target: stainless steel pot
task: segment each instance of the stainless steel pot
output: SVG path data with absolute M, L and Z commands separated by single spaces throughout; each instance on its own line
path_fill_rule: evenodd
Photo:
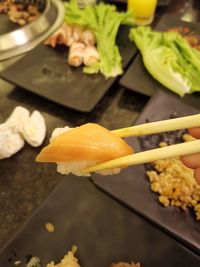
M 39 17 L 34 21 L 27 25 L 11 32 L 4 34 L 0 36 L 0 61 L 5 60 L 22 54 L 30 50 L 40 43 L 46 39 L 54 32 L 60 27 L 63 22 L 64 18 L 64 7 L 63 3 L 59 0 L 39 0 L 38 3 L 43 11 Z

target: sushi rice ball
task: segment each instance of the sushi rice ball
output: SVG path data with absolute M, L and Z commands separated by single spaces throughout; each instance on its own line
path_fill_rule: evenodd
M 121 138 L 100 125 L 93 123 L 88 123 L 78 127 L 74 128 L 70 128 L 67 126 L 63 128 L 57 128 L 54 130 L 50 139 L 50 144 L 42 149 L 42 150 L 36 158 L 36 162 L 53 162 L 57 164 L 57 171 L 62 174 L 66 174 L 72 173 L 78 176 L 90 176 L 90 173 L 83 173 L 82 171 L 88 167 L 110 160 L 129 155 L 134 153 L 133 149 Z M 121 168 L 117 168 L 98 172 L 103 175 L 107 175 L 116 174 L 120 172 Z

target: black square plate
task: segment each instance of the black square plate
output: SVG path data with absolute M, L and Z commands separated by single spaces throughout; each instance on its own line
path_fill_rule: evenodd
M 15 64 L 1 72 L 0 77 L 5 80 L 16 85 L 46 98 L 64 106 L 72 108 L 81 111 L 87 112 L 91 111 L 98 102 L 112 85 L 116 78 L 105 79 L 103 75 L 100 74 L 90 75 L 83 74 L 82 68 L 76 68 L 70 67 L 67 63 L 67 49 L 64 47 L 53 49 L 42 44 L 41 44 Z M 124 69 L 136 53 L 136 48 L 128 39 L 129 26 L 122 26 L 119 31 L 117 41 L 123 61 L 123 67 Z
M 129 67 L 126 72 L 122 77 L 119 82 L 120 84 L 130 90 L 138 92 L 147 96 L 151 96 L 153 95 L 155 91 L 160 90 L 169 91 L 169 89 L 167 89 L 161 84 L 152 77 L 144 67 L 141 54 L 138 53 L 138 54 L 133 61 Z M 156 30 L 164 31 L 169 28 L 174 27 L 182 26 L 184 27 L 188 27 L 193 31 L 199 34 L 200 34 L 200 25 L 184 21 L 178 19 L 173 16 L 165 15 L 160 20 L 156 27 L 155 26 Z M 187 96 L 183 98 L 187 103 L 188 99 L 188 98 L 192 98 L 192 96 Z M 198 103 L 200 100 L 200 95 L 198 95 Z M 194 97 L 196 98 L 197 93 Z
M 193 213 L 189 210 L 185 212 L 172 207 L 166 208 L 159 204 L 157 195 L 150 190 L 150 184 L 145 174 L 146 170 L 144 165 L 140 165 L 138 166 L 133 166 L 126 169 L 116 176 L 103 177 L 95 176 L 93 180 L 96 185 L 127 205 L 174 236 L 176 238 L 186 244 L 192 249 L 199 253 L 200 253 L 200 222 L 197 222 Z M 146 119 L 152 121 L 156 121 L 169 118 L 171 114 L 175 112 L 178 117 L 198 113 L 198 111 L 193 109 L 186 105 L 176 96 L 167 94 L 162 91 L 158 91 L 151 99 L 143 111 L 136 124 L 146 123 Z M 136 138 L 129 138 L 127 140 L 130 145 L 135 148 L 136 151 L 142 151 L 141 144 Z
M 31 255 L 40 257 L 43 267 L 51 261 L 59 262 L 73 244 L 78 247 L 77 256 L 82 267 L 110 267 L 112 262 L 127 261 L 141 262 L 141 267 L 175 267 L 179 266 L 184 267 L 199 267 L 200 257 L 189 251 L 177 242 L 158 229 L 142 219 L 124 207 L 96 188 L 92 183 L 85 179 L 71 176 L 66 176 L 61 182 L 50 196 L 41 207 L 6 247 L 0 253 L 0 267 L 13 267 L 15 261 L 19 260 L 23 263 L 16 266 L 24 267 L 25 255 Z M 55 230 L 53 233 L 49 233 L 44 227 L 47 222 L 53 223 Z

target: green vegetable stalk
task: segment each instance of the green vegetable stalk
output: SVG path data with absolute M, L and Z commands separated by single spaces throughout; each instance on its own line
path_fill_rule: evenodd
M 152 76 L 162 84 L 169 89 L 173 91 L 183 97 L 186 93 L 191 93 L 195 91 L 200 91 L 200 52 L 190 46 L 187 41 L 182 38 L 178 33 L 170 32 L 158 32 L 152 31 L 150 27 L 141 26 L 141 27 L 131 29 L 129 36 L 130 40 L 134 41 L 134 42 L 140 51 L 142 55 L 144 64 L 146 68 Z
M 84 67 L 84 72 L 91 74 L 101 72 L 106 78 L 113 77 L 117 76 L 123 72 L 122 67 L 122 59 L 119 50 L 118 46 L 116 44 L 116 38 L 119 28 L 121 24 L 130 24 L 131 22 L 132 16 L 131 12 L 118 12 L 115 7 L 116 6 L 102 3 L 94 6 L 88 6 L 83 9 L 80 9 L 77 4 L 77 0 L 72 0 L 68 3 L 65 3 L 65 21 L 70 24 L 77 24 L 83 26 L 89 27 L 95 33 L 97 44 L 97 49 L 99 53 L 100 59 L 98 63 L 94 65 L 88 67 Z

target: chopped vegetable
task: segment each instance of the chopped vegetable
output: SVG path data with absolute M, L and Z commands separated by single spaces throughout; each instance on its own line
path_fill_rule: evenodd
M 78 264 L 78 259 L 74 256 L 77 250 L 77 247 L 76 246 L 72 246 L 72 247 L 71 251 L 68 251 L 68 252 L 61 261 L 60 263 L 56 264 L 53 263 L 55 262 L 52 262 L 48 264 L 47 263 L 47 267 L 80 267 L 79 262 Z
M 134 264 L 133 262 L 129 263 L 125 262 L 120 262 L 116 263 L 112 263 L 111 266 L 112 267 L 140 267 L 140 263 Z
M 142 55 L 144 64 L 146 68 L 152 76 L 162 84 L 169 89 L 173 91 L 183 97 L 186 93 L 191 93 L 195 91 L 200 91 L 200 52 L 190 46 L 187 41 L 182 38 L 178 33 L 172 32 L 156 32 L 152 30 L 148 27 L 141 26 L 141 27 L 131 29 L 129 36 L 130 40 L 135 42 Z
M 122 67 L 122 59 L 119 50 L 118 46 L 116 44 L 116 38 L 119 28 L 121 24 L 130 24 L 132 16 L 131 12 L 118 12 L 115 7 L 116 6 L 102 3 L 94 6 L 88 6 L 83 9 L 80 9 L 77 4 L 77 0 L 72 0 L 68 3 L 65 3 L 65 21 L 70 24 L 77 24 L 83 26 L 89 27 L 95 34 L 97 42 L 97 49 L 99 53 L 100 59 L 98 62 L 90 66 L 84 67 L 84 72 L 90 74 L 101 72 L 106 78 L 111 77 L 115 77 L 123 72 Z
M 27 263 L 26 267 L 41 267 L 41 263 L 39 258 L 37 257 L 32 257 L 28 263 Z
M 55 231 L 55 227 L 51 222 L 50 224 L 49 222 L 45 224 L 45 226 L 46 230 L 50 233 L 53 233 Z

